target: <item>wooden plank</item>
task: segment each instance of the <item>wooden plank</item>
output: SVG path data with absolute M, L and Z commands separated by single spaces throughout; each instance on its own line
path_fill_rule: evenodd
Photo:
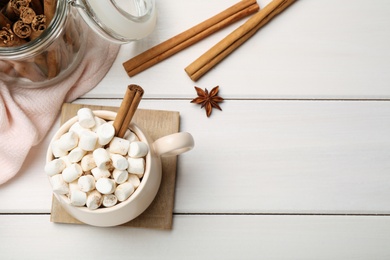
M 182 131 L 188 131 L 194 134 L 196 145 L 194 150 L 180 156 L 178 164 L 179 169 L 174 212 L 222 212 L 333 213 L 390 213 L 387 199 L 390 195 L 390 181 L 388 171 L 390 167 L 390 139 L 387 135 L 390 131 L 390 102 L 328 101 L 317 102 L 309 101 L 227 101 L 221 104 L 223 111 L 214 111 L 211 118 L 207 118 L 199 107 L 189 103 L 167 101 L 162 104 L 144 100 L 141 107 L 151 109 L 161 106 L 171 110 L 180 108 Z
M 390 148 L 390 102 L 380 101 L 247 101 L 228 100 L 221 104 L 223 111 L 214 111 L 211 118 L 206 118 L 204 110 L 186 100 L 151 100 L 143 99 L 139 107 L 145 109 L 162 109 L 181 112 L 180 128 L 193 134 L 195 141 L 195 149 L 178 157 L 178 169 L 175 196 L 174 212 L 179 213 L 193 212 L 248 213 L 350 213 L 363 214 L 390 213 L 388 201 L 390 194 Z M 0 188 L 0 197 L 11 198 L 0 202 L 0 212 L 49 212 L 51 197 L 50 187 L 46 178 L 42 172 L 44 153 L 47 146 L 43 144 L 35 148 L 23 172 L 14 180 Z M 79 100 L 78 103 L 91 104 L 104 104 L 108 106 L 119 106 L 120 100 L 100 100 Z
M 372 259 L 390 259 L 390 217 L 370 216 L 360 217 L 346 216 L 257 216 L 253 215 L 225 216 L 205 215 L 201 216 L 187 215 L 174 217 L 174 228 L 169 231 L 119 227 L 111 228 L 99 228 L 87 226 L 61 225 L 56 225 L 48 223 L 49 216 L 35 215 L 0 215 L 0 242 L 1 255 L 3 259 L 40 259 L 53 256 L 57 259 L 71 259 L 76 256 L 80 259 L 100 259 L 108 257 L 112 259 L 122 259 L 130 256 L 135 259 L 276 259 L 315 259 L 319 260 L 338 259 L 342 260 L 347 259 L 361 260 Z
M 135 82 L 145 88 L 145 98 L 188 98 L 193 96 L 193 85 L 210 88 L 220 84 L 222 94 L 227 98 L 283 98 L 360 99 L 390 99 L 390 87 L 388 89 L 390 60 L 390 35 L 388 27 L 390 23 L 390 6 L 386 0 L 374 0 L 369 2 L 362 0 L 299 1 L 262 29 L 247 42 L 196 83 L 192 82 L 184 72 L 184 68 L 242 23 L 241 21 L 204 40 L 147 70 L 131 78 L 127 76 L 122 66 L 122 62 L 204 20 L 236 2 L 235 0 L 219 1 L 200 0 L 190 4 L 174 0 L 167 0 L 159 6 L 159 21 L 155 31 L 148 37 L 139 42 L 123 46 L 114 65 L 102 82 L 84 96 L 90 98 L 121 98 L 127 85 L 122 82 Z M 259 6 L 264 7 L 270 0 L 259 0 Z M 330 11 L 324 15 L 324 10 Z

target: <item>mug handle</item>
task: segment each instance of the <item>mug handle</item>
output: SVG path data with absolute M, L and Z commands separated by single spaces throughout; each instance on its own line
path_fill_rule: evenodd
M 187 132 L 180 132 L 172 134 L 160 138 L 155 141 L 152 145 L 154 149 L 158 156 L 164 157 L 178 155 L 182 153 L 186 152 L 190 150 L 194 147 L 194 140 L 191 134 Z

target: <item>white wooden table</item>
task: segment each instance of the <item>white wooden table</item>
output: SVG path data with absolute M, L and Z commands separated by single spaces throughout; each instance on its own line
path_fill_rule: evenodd
M 98 86 L 75 103 L 119 106 L 127 85 L 133 83 L 141 85 L 146 92 L 139 108 L 180 111 L 182 131 L 192 132 L 196 142 L 195 149 L 179 157 L 173 224 L 171 231 L 117 227 L 111 228 L 99 228 L 82 225 L 55 224 L 50 222 L 51 192 L 47 178 L 43 172 L 45 151 L 51 136 L 58 127 L 58 122 L 45 140 L 32 150 L 19 175 L 0 188 L 0 259 L 242 259 L 390 259 L 390 2 L 386 0 L 365 1 L 361 0 L 299 0 L 195 84 L 183 71 L 186 66 L 244 21 L 238 22 L 142 73 L 130 79 L 125 73 L 121 63 L 137 54 L 179 33 L 234 4 L 237 0 L 199 1 L 157 0 L 159 18 L 157 27 L 151 36 L 143 40 L 122 46 L 116 61 L 109 73 Z M 214 110 L 211 117 L 207 118 L 204 111 L 189 101 L 196 96 L 194 86 L 210 89 L 216 85 L 220 85 L 220 95 L 227 100 L 221 106 L 223 111 Z M 259 0 L 260 7 L 265 6 L 270 0 Z

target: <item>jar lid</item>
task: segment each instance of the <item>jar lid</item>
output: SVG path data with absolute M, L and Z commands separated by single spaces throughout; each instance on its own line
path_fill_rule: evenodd
M 73 7 L 77 7 L 79 13 L 86 23 L 96 32 L 105 38 L 113 42 L 124 43 L 144 38 L 152 32 L 156 23 L 156 15 L 155 0 L 67 0 Z

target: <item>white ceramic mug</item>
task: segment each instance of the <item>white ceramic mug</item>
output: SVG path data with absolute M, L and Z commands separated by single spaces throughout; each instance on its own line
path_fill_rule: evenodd
M 157 194 L 161 181 L 162 174 L 161 157 L 177 155 L 192 149 L 194 146 L 194 141 L 192 135 L 186 132 L 180 132 L 162 137 L 153 142 L 136 124 L 131 123 L 130 128 L 138 137 L 141 141 L 147 143 L 149 147 L 149 151 L 145 158 L 145 171 L 139 187 L 135 191 L 128 199 L 110 208 L 99 208 L 95 210 L 91 210 L 86 207 L 78 207 L 71 205 L 68 198 L 64 195 L 54 194 L 65 210 L 71 215 L 85 224 L 104 227 L 121 225 L 135 218 L 147 209 Z M 53 137 L 50 144 L 47 152 L 46 161 L 48 162 L 54 159 L 51 148 L 51 144 L 67 131 L 78 119 L 77 115 L 63 124 Z M 95 115 L 107 121 L 115 120 L 116 112 L 98 110 L 93 111 Z

